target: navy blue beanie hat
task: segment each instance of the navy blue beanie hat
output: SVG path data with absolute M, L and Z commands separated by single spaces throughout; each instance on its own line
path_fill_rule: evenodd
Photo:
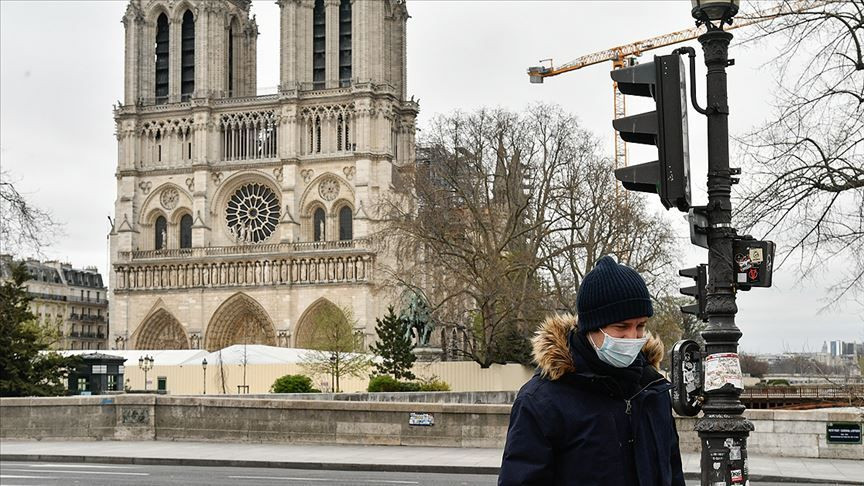
M 635 270 L 623 264 L 618 264 L 611 256 L 603 256 L 583 279 L 577 298 L 578 322 L 579 332 L 583 333 L 601 328 L 609 324 L 640 317 L 652 317 L 653 307 L 647 287 L 641 275 Z

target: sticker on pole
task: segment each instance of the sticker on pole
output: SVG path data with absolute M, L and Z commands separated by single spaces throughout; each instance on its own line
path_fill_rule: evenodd
M 737 353 L 716 353 L 706 357 L 704 361 L 704 388 L 705 392 L 719 389 L 727 384 L 731 384 L 734 388 L 743 389 L 742 380 L 742 375 L 739 358 Z

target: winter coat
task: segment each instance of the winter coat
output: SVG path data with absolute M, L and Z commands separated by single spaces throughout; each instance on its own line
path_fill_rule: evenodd
M 655 338 L 649 339 L 634 364 L 625 369 L 616 369 L 600 361 L 595 352 L 576 331 L 576 317 L 567 315 L 550 317 L 544 322 L 533 341 L 535 361 L 539 371 L 521 388 L 513 405 L 499 479 L 499 485 L 654 486 L 666 485 L 683 486 L 684 482 L 677 432 L 671 411 L 670 384 L 655 368 L 663 356 L 662 342 Z

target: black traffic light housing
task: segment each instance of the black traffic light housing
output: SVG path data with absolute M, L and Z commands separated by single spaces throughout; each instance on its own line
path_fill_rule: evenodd
M 696 300 L 696 304 L 687 305 L 680 308 L 681 312 L 694 315 L 701 320 L 707 321 L 706 306 L 707 282 L 708 284 L 707 268 L 707 264 L 701 264 L 696 267 L 683 269 L 679 271 L 679 276 L 692 278 L 695 282 L 695 286 L 686 287 L 679 289 L 682 294 L 694 297 Z
M 625 142 L 655 145 L 658 149 L 658 160 L 642 164 L 616 169 L 615 175 L 627 190 L 657 193 L 666 209 L 675 207 L 684 212 L 690 208 L 689 147 L 687 121 L 685 68 L 679 55 L 654 56 L 654 61 L 611 71 L 611 76 L 622 94 L 655 98 L 656 110 L 613 120 L 613 126 Z

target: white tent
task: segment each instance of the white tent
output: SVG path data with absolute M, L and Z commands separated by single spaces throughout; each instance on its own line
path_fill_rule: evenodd
M 64 356 L 98 353 L 126 358 L 125 366 L 137 366 L 138 360 L 146 356 L 152 357 L 154 366 L 168 366 L 188 364 L 200 364 L 204 356 L 208 354 L 206 350 L 64 350 L 58 352 Z
M 286 348 L 263 345 L 251 344 L 247 345 L 237 344 L 200 356 L 190 357 L 189 361 L 180 364 L 199 364 L 205 357 L 209 363 L 240 364 L 263 364 L 281 364 L 302 363 L 302 356 L 309 350 L 294 348 Z
M 315 351 L 299 348 L 287 348 L 253 344 L 237 344 L 209 353 L 205 350 L 71 350 L 59 351 L 64 355 L 79 355 L 97 352 L 126 358 L 126 366 L 137 365 L 139 358 L 147 356 L 153 357 L 153 366 L 167 366 L 200 365 L 205 358 L 209 364 L 221 363 L 226 364 L 286 364 L 298 364 L 303 362 L 303 355 Z M 376 356 L 375 361 L 381 361 Z

